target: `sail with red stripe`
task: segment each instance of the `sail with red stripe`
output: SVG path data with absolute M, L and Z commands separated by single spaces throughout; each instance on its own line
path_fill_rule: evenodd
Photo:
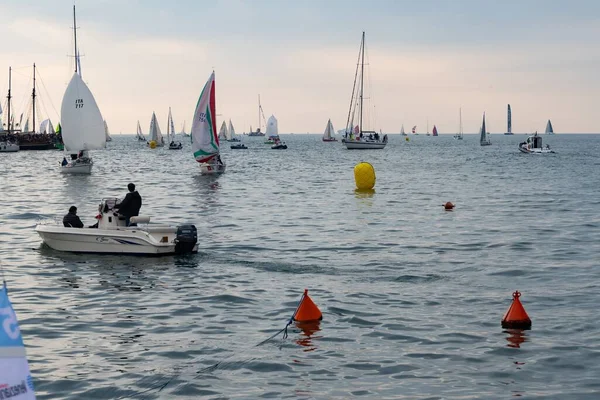
M 199 98 L 194 115 L 191 132 L 193 154 L 197 162 L 204 163 L 208 161 L 219 154 L 219 140 L 216 129 L 215 80 L 215 73 L 213 72 L 204 87 Z

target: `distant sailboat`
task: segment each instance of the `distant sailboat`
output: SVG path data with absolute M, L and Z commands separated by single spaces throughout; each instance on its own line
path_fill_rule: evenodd
M 418 135 L 416 128 L 417 130 L 417 126 L 413 126 L 412 130 L 412 134 L 417 135 Z
M 225 172 L 226 166 L 222 161 L 220 157 L 219 140 L 216 130 L 216 110 L 215 87 L 215 73 L 213 72 L 206 83 L 202 91 L 196 107 L 191 131 L 193 156 L 200 165 L 201 175 L 211 175 Z
M 271 140 L 275 141 L 279 140 L 278 127 L 278 121 L 274 116 L 273 114 L 267 121 L 266 134 L 269 140 Z
M 146 141 L 146 139 L 143 134 L 142 131 L 139 120 L 137 122 L 136 139 L 139 141 Z
M 553 135 L 554 133 L 551 121 L 549 120 L 548 120 L 545 131 L 545 134 Z
M 482 125 L 480 131 L 480 145 L 483 146 L 491 145 L 491 141 L 490 141 L 488 132 L 486 131 L 485 114 L 484 112 L 483 117 Z
M 407 134 L 405 132 L 403 124 L 401 127 L 401 132 L 400 132 L 402 136 L 407 136 Z
M 261 122 L 265 121 L 265 127 L 267 124 L 265 120 L 264 113 L 260 102 L 260 95 L 258 95 L 258 118 L 259 126 L 256 132 L 252 131 L 252 128 L 250 128 L 250 132 L 249 132 L 248 136 L 265 136 L 265 133 L 261 132 Z M 262 116 L 262 120 L 261 119 Z
M 228 132 L 227 141 L 230 142 L 239 142 L 242 141 L 238 138 L 236 136 L 235 130 L 233 125 L 231 119 L 229 121 L 228 128 Z
M 154 142 L 154 145 L 160 147 L 164 146 L 164 139 L 155 114 L 153 111 L 149 131 L 149 143 L 152 147 L 152 142 Z
M 185 127 L 186 123 L 184 120 L 181 131 L 181 135 L 184 137 L 188 137 L 190 136 L 187 132 L 186 134 Z
M 334 128 L 330 119 L 329 119 L 324 132 L 322 139 L 322 141 L 327 142 L 336 142 L 337 140 L 335 137 L 335 132 Z
M 432 136 L 438 136 L 438 132 L 435 124 L 433 127 L 432 134 Z
M 453 136 L 453 138 L 459 140 L 463 140 L 463 136 L 462 117 L 462 111 L 459 107 L 459 128 L 458 133 Z
M 106 142 L 108 142 L 112 141 L 106 121 L 107 120 L 102 121 L 104 122 L 105 138 Z
M 506 135 L 513 135 L 512 129 L 512 125 L 511 108 L 510 104 L 508 104 L 507 111 L 507 131 L 503 134 Z
M 225 121 L 223 121 L 220 129 L 218 137 L 220 141 L 225 141 L 227 140 L 228 132 L 227 125 Z
M 175 142 L 175 131 L 173 119 L 171 111 L 171 109 L 169 106 L 169 111 L 167 125 L 167 141 L 169 144 L 169 149 L 172 150 L 177 150 L 182 149 L 182 145 L 181 142 Z

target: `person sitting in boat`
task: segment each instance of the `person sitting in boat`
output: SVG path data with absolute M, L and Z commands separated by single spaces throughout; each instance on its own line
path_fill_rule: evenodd
M 129 183 L 128 186 L 129 193 L 125 197 L 120 203 L 115 205 L 114 208 L 119 210 L 119 214 L 126 218 L 126 226 L 137 226 L 137 224 L 130 224 L 130 218 L 139 215 L 139 211 L 142 205 L 142 199 L 138 192 L 135 190 L 135 186 L 133 183 Z
M 66 166 L 68 163 L 67 159 L 65 158 L 67 157 L 63 157 L 63 159 L 61 163 L 62 166 Z
M 71 160 L 75 161 L 76 159 L 77 161 L 77 154 L 71 154 Z
M 170 147 L 174 147 L 175 146 L 175 142 L 173 140 L 170 144 Z
M 388 139 L 388 137 L 386 133 L 383 137 L 383 142 L 386 143 L 387 143 Z
M 379 140 L 379 135 L 380 134 L 376 133 L 374 135 L 375 140 Z
M 68 213 L 63 218 L 63 223 L 64 227 L 83 228 L 84 226 L 82 222 L 78 216 L 76 215 L 77 211 L 77 207 L 75 206 L 71 206 Z
M 222 166 L 223 164 L 223 163 L 220 157 L 220 154 L 217 154 L 216 159 L 217 164 Z

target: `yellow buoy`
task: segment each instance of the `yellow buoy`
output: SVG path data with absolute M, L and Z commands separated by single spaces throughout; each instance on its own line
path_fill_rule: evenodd
M 406 137 L 405 140 L 406 141 L 408 142 L 409 141 L 409 137 Z
M 154 147 L 155 149 L 157 144 L 156 141 L 153 140 L 149 142 L 149 144 L 150 148 L 154 149 Z
M 355 180 L 356 184 L 358 190 L 369 190 L 373 189 L 376 181 L 376 177 L 375 172 L 373 166 L 369 163 L 365 162 L 361 162 L 355 166 L 354 171 Z

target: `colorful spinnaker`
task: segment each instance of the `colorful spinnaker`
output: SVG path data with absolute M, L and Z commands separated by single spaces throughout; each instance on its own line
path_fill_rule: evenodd
M 219 139 L 217 135 L 216 126 L 215 83 L 215 73 L 213 72 L 203 88 L 195 110 L 191 131 L 192 147 L 194 156 L 197 162 L 202 163 L 206 163 L 214 157 L 219 154 Z
M 4 284 L 0 290 L 0 398 L 26 400 L 35 400 L 35 396 L 33 384 L 33 380 L 30 374 L 26 353 L 15 313 L 10 302 L 6 285 Z

